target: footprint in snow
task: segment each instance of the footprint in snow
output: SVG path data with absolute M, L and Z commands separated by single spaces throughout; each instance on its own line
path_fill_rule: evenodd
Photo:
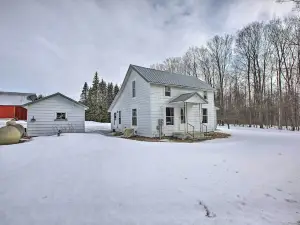
M 293 203 L 297 203 L 297 201 L 292 199 L 285 199 L 286 202 Z

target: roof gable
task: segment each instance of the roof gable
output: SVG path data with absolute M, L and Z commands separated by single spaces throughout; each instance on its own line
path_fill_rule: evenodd
M 149 83 L 154 84 L 169 86 L 174 86 L 198 90 L 209 90 L 214 91 L 215 89 L 210 86 L 210 85 L 199 79 L 197 77 L 184 75 L 173 73 L 171 73 L 167 71 L 162 71 L 143 67 L 135 65 L 130 64 L 120 89 L 118 93 L 114 99 L 108 110 L 110 112 L 118 100 L 124 89 L 126 85 L 132 70 L 136 71 L 145 81 Z
M 169 103 L 185 102 L 188 102 L 188 100 L 195 96 L 199 98 L 200 101 L 198 102 L 204 104 L 208 104 L 207 100 L 204 99 L 200 94 L 196 92 L 191 92 L 193 93 L 188 93 L 182 94 L 170 101 Z
M 174 73 L 171 73 L 167 71 L 162 71 L 154 69 L 147 68 L 134 65 L 130 65 L 133 69 L 137 71 L 147 82 L 155 84 L 171 86 L 176 86 L 180 87 L 196 89 L 209 90 L 215 90 L 210 85 L 205 82 L 194 76 L 191 76 Z
M 41 98 L 35 101 L 24 104 L 23 106 L 29 106 L 39 102 L 44 101 L 44 100 L 49 99 L 53 97 L 58 96 L 62 97 L 67 100 L 72 102 L 86 109 L 88 109 L 88 107 L 68 97 L 58 92 L 57 93 Z

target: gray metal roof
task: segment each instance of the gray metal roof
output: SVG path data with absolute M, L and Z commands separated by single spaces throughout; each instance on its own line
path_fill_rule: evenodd
M 215 90 L 211 86 L 198 78 L 194 76 L 183 75 L 174 73 L 171 73 L 167 71 L 163 71 L 132 65 L 130 66 L 139 73 L 147 82 L 155 84 L 166 85 L 184 87 L 189 88 L 196 89 Z
M 192 96 L 197 95 L 198 95 L 203 102 L 208 103 L 203 97 L 196 92 L 191 92 L 193 93 L 188 93 L 182 94 L 177 97 L 169 102 L 169 103 L 184 102 L 191 98 Z
M 60 96 L 76 104 L 85 108 L 86 110 L 88 107 L 68 97 L 58 92 L 56 93 L 55 93 L 51 95 L 41 98 L 35 101 L 24 104 L 23 106 L 28 106 L 42 101 L 53 97 L 56 96 Z

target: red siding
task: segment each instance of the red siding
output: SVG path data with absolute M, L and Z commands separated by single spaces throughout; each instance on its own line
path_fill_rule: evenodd
M 27 110 L 24 108 L 20 106 L 0 106 L 0 118 L 17 118 L 19 120 L 26 120 L 27 118 Z
M 0 118 L 14 118 L 14 111 L 15 107 L 13 106 L 0 106 Z
M 27 120 L 27 109 L 24 108 L 19 106 L 16 106 L 15 109 L 15 117 L 19 120 Z

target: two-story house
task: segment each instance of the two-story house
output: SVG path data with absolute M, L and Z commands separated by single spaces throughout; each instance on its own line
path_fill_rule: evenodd
M 216 109 L 214 101 L 214 93 L 215 89 L 208 84 L 196 77 L 183 75 L 132 65 L 130 65 L 119 92 L 113 101 L 108 111 L 111 113 L 111 129 L 117 131 L 124 131 L 125 128 L 134 128 L 137 135 L 148 137 L 156 137 L 161 135 L 170 136 L 174 135 L 175 133 L 192 134 L 192 132 L 203 132 L 214 131 L 217 125 L 216 114 Z

